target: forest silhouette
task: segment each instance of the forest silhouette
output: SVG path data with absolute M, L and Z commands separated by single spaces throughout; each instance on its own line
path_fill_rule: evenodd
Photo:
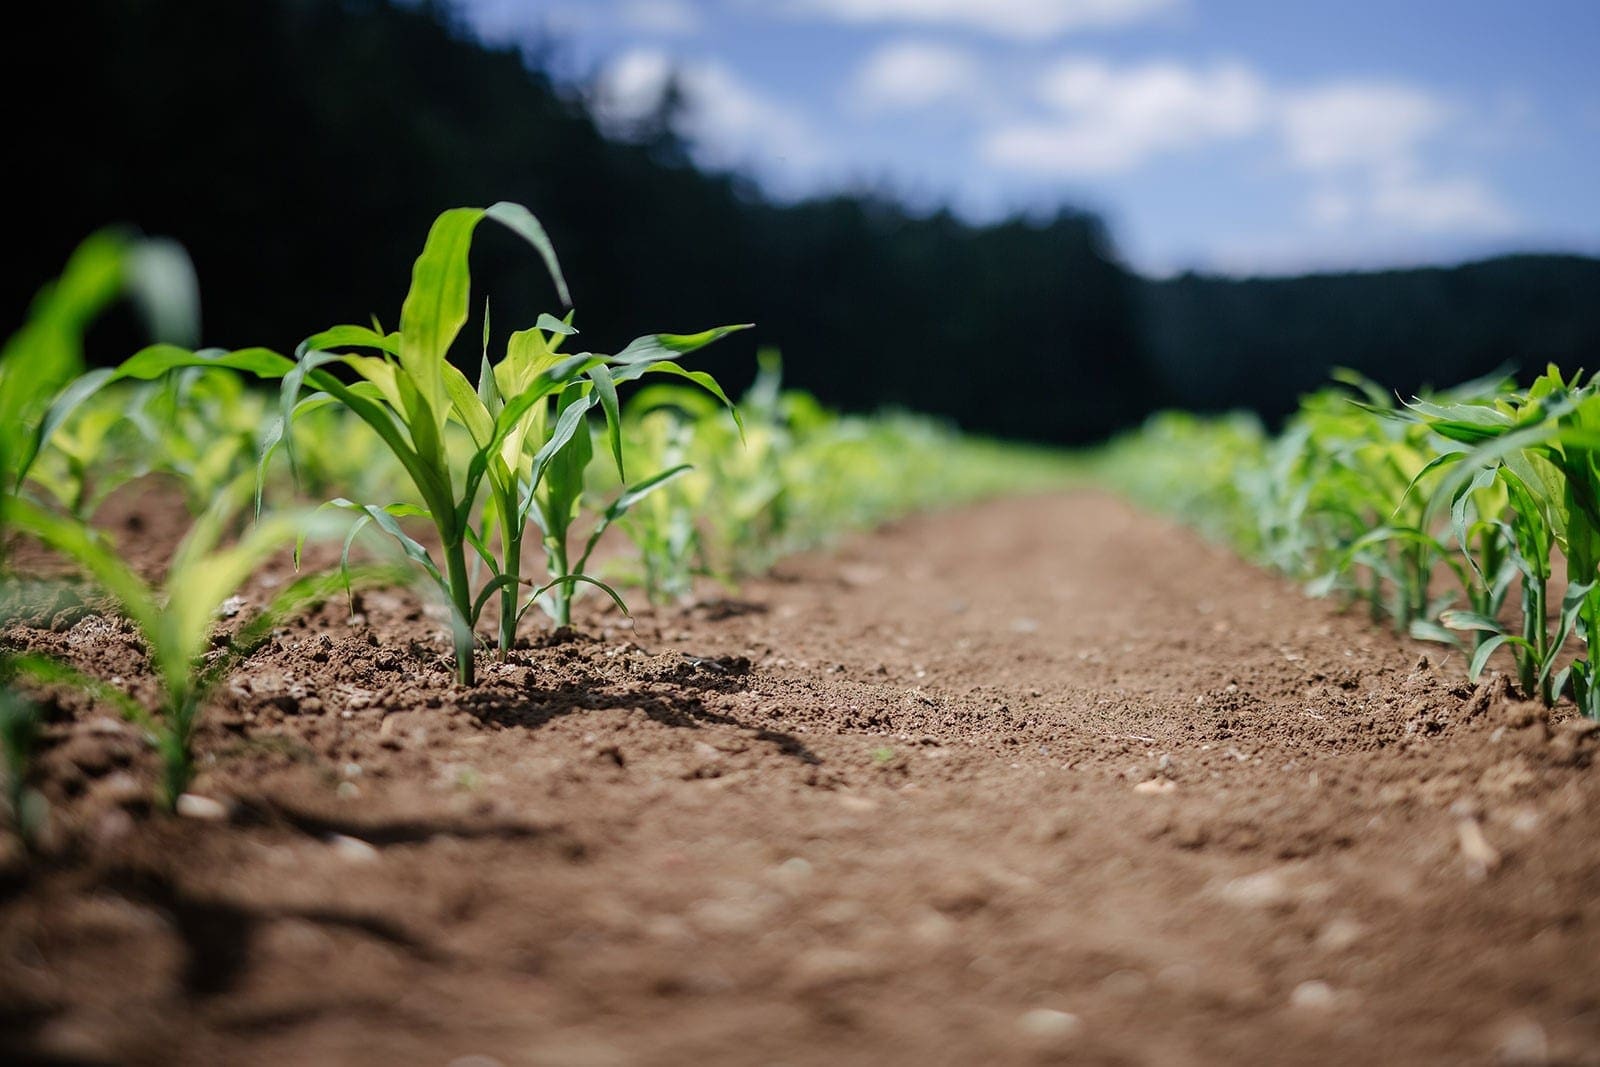
M 21 164 L 10 169 L 17 240 L 5 261 L 0 310 L 12 324 L 82 236 L 111 222 L 177 238 L 189 249 L 201 278 L 207 344 L 292 349 L 304 337 L 337 321 L 394 320 L 428 222 L 444 207 L 512 199 L 527 205 L 547 224 L 569 278 L 585 347 L 612 351 L 637 334 L 753 320 L 759 328 L 708 351 L 700 364 L 737 389 L 754 373 L 756 344 L 781 348 L 788 381 L 848 410 L 894 405 L 947 416 L 973 432 L 1065 444 L 1096 441 L 1162 407 L 1252 410 L 1276 419 L 1337 366 L 1353 367 L 1404 394 L 1503 368 L 1531 374 L 1550 361 L 1580 367 L 1600 350 L 1600 260 L 1565 255 L 1514 255 L 1456 267 L 1273 279 L 1143 278 L 1121 264 L 1104 222 L 1081 209 L 975 226 L 947 211 L 916 212 L 887 195 L 833 195 L 790 204 L 769 198 L 748 178 L 694 167 L 671 99 L 627 136 L 606 136 L 576 90 L 553 79 L 537 56 L 478 43 L 446 4 L 361 0 L 83 0 L 34 8 L 31 29 L 12 38 L 5 78 Z M 523 325 L 559 305 L 539 262 L 513 240 L 486 233 L 474 261 L 497 326 Z M 114 320 L 97 339 L 100 359 L 118 359 L 134 331 Z

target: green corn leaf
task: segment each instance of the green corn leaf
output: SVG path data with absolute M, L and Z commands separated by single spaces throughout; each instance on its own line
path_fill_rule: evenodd
M 648 373 L 662 373 L 674 375 L 693 382 L 720 400 L 731 414 L 742 438 L 744 431 L 743 420 L 737 408 L 726 395 L 713 377 L 705 372 L 688 370 L 672 362 L 660 361 L 652 363 L 634 363 L 614 374 L 614 382 L 621 383 L 636 380 Z
M 294 361 L 267 348 L 252 348 L 237 350 L 207 349 L 196 352 L 169 344 L 156 344 L 141 350 L 117 367 L 112 380 L 132 379 L 153 380 L 178 369 L 189 368 L 225 369 L 250 373 L 260 378 L 277 380 L 294 367 Z
M 1416 639 L 1435 642 L 1445 644 L 1458 649 L 1462 648 L 1462 642 L 1458 636 L 1446 627 L 1425 619 L 1413 619 L 1409 626 L 1409 635 Z
M 451 406 L 451 410 L 468 431 L 478 449 L 485 449 L 494 436 L 495 422 L 483 400 L 462 372 L 448 363 L 443 366 L 443 381 Z
M 581 572 L 586 570 L 588 562 L 604 533 L 612 524 L 623 516 L 636 504 L 658 490 L 689 473 L 694 469 L 692 465 L 685 463 L 660 472 L 625 490 L 606 508 L 587 541 L 575 570 Z
M 541 256 L 556 287 L 563 306 L 570 307 L 572 302 L 557 256 L 544 228 L 537 218 L 524 206 L 509 202 L 497 202 L 487 209 L 486 215 L 524 238 Z
M 604 591 L 625 617 L 632 618 L 624 600 L 616 590 L 604 582 L 587 575 L 577 573 L 558 577 L 534 590 L 527 603 L 523 605 L 518 614 L 519 621 L 544 594 L 561 586 L 570 586 L 581 583 L 591 585 Z
M 402 307 L 400 333 L 400 364 L 415 386 L 420 400 L 412 416 L 420 418 L 424 409 L 433 417 L 436 433 L 443 429 L 447 399 L 441 372 L 452 343 L 467 320 L 470 283 L 469 254 L 474 230 L 484 217 L 492 218 L 529 242 L 543 258 L 564 304 L 570 305 L 570 297 L 551 243 L 540 222 L 523 206 L 501 201 L 488 209 L 460 208 L 444 211 L 432 225 L 421 255 L 414 264 L 411 287 Z
M 399 382 L 399 372 L 396 366 L 388 360 L 378 357 L 346 355 L 340 358 L 340 362 L 349 367 L 375 388 L 382 399 L 396 412 L 404 412 L 405 404 Z
M 595 386 L 595 390 L 604 413 L 608 443 L 614 459 L 619 481 L 626 482 L 624 467 L 620 412 L 617 392 L 609 369 L 603 364 L 599 364 L 590 369 L 588 373 Z
M 376 329 L 353 325 L 332 327 L 307 339 L 303 344 L 307 350 L 331 350 L 350 347 L 376 349 L 396 357 L 400 355 L 400 335 L 396 333 L 383 334 Z
M 1503 633 L 1504 627 L 1496 620 L 1473 612 L 1462 610 L 1443 611 L 1440 616 L 1440 624 L 1454 630 L 1478 631 L 1496 634 Z
M 469 524 L 464 527 L 465 539 L 469 545 L 486 565 L 492 574 L 498 577 L 501 572 L 501 564 L 489 547 L 483 536 Z
M 356 512 L 363 515 L 390 536 L 402 549 L 406 556 L 421 566 L 428 575 L 448 595 L 448 584 L 426 547 L 404 532 L 397 520 L 401 517 L 432 517 L 428 510 L 405 504 L 394 504 L 383 506 L 358 504 L 345 498 L 334 498 L 321 507 Z
M 82 341 L 90 322 L 116 297 L 124 278 L 125 236 L 106 230 L 85 240 L 72 254 L 61 276 L 38 293 L 31 305 L 26 323 L 0 349 L 0 458 L 13 471 L 32 413 L 83 368 Z
M 181 544 L 171 564 L 165 588 L 165 601 L 152 636 L 153 654 L 171 693 L 186 693 L 196 662 L 207 647 L 219 605 L 235 594 L 266 561 L 304 536 L 323 537 L 336 532 L 330 518 L 308 513 L 286 513 L 269 516 L 251 525 L 235 543 L 219 549 L 214 547 L 227 517 L 237 511 L 235 503 L 223 496 L 212 510 L 203 515 Z
M 568 321 L 556 318 L 546 313 L 541 313 L 536 322 L 536 329 L 559 336 L 573 336 L 580 332 Z
M 1544 688 L 1550 676 L 1558 655 L 1579 622 L 1586 600 L 1596 586 L 1595 582 L 1570 584 L 1563 598 L 1557 629 L 1550 642 L 1550 654 L 1541 667 L 1539 674 L 1540 687 Z M 1552 697 L 1559 696 L 1562 686 L 1558 684 L 1549 691 Z
M 753 322 L 714 328 L 690 335 L 664 334 L 646 335 L 635 339 L 613 357 L 613 363 L 627 364 L 668 359 L 693 352 L 733 333 L 752 328 Z
M 1490 657 L 1503 645 L 1512 640 L 1509 635 L 1499 634 L 1489 638 L 1480 645 L 1474 653 L 1469 664 L 1468 672 L 1469 680 L 1474 683 L 1478 681 Z
M 415 437 L 419 420 L 431 419 L 436 436 L 443 427 L 448 405 L 442 373 L 450 346 L 467 319 L 470 282 L 469 255 L 473 232 L 485 213 L 480 208 L 458 208 L 445 211 L 433 222 L 422 252 L 413 266 L 411 286 L 401 310 L 399 362 L 415 389 L 418 400 L 405 414 Z
M 156 238 L 135 242 L 126 252 L 124 279 L 128 295 L 139 309 L 154 339 L 192 347 L 199 342 L 200 304 L 198 283 L 190 257 L 176 241 Z
M 594 400 L 569 389 L 570 397 L 563 397 L 564 406 L 548 439 L 533 457 L 530 491 L 539 488 L 559 455 L 565 460 L 560 469 L 566 476 L 553 494 L 568 503 L 574 502 L 582 487 L 582 473 L 592 452 L 587 430 L 586 415 Z M 576 485 L 571 484 L 576 471 Z

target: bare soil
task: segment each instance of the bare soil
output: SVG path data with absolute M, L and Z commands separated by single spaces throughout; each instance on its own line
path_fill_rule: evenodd
M 485 653 L 475 690 L 452 685 L 442 624 L 409 593 L 382 590 L 292 624 L 248 662 L 209 711 L 195 792 L 221 802 L 221 819 L 151 813 L 155 766 L 133 733 L 81 698 L 54 693 L 41 782 L 56 810 L 46 857 L 0 863 L 0 1053 L 12 1062 L 171 1064 L 797 1064 L 1507 1062 L 1600 1063 L 1600 799 L 1592 724 L 1511 699 L 1502 681 L 1467 687 L 1459 659 L 1397 637 L 1104 495 L 1085 493 L 1016 500 L 908 521 L 782 566 L 732 597 L 624 620 L 585 600 L 578 632 L 542 636 L 501 664 Z M 147 689 L 140 646 L 121 623 L 69 602 L 7 638 Z M 158 516 L 131 516 L 140 544 L 171 543 Z

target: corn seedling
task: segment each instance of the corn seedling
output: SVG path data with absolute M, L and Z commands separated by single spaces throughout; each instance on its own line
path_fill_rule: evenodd
M 1509 392 L 1489 400 L 1451 404 L 1417 401 L 1407 407 L 1412 417 L 1448 441 L 1436 463 L 1454 469 L 1438 496 L 1459 515 L 1494 486 L 1503 489 L 1504 518 L 1490 518 L 1521 581 L 1521 628 L 1506 627 L 1496 613 L 1473 610 L 1446 613 L 1446 625 L 1482 634 L 1468 668 L 1475 679 L 1498 647 L 1509 647 L 1524 694 L 1552 703 L 1570 686 L 1575 700 L 1587 715 L 1600 716 L 1600 697 L 1595 692 L 1592 654 L 1575 659 L 1569 667 L 1557 670 L 1558 659 L 1570 635 L 1576 632 L 1589 648 L 1600 628 L 1600 504 L 1600 396 L 1593 381 L 1583 385 L 1578 374 L 1568 381 L 1553 366 L 1524 393 Z M 1566 556 L 1568 583 L 1557 612 L 1549 611 L 1554 552 Z
M 125 294 L 135 300 L 158 338 L 188 342 L 197 330 L 198 302 L 188 258 L 171 242 L 135 238 L 109 230 L 87 239 L 73 254 L 60 277 L 37 294 L 25 325 L 0 348 L 0 495 L 21 493 L 37 458 L 59 421 L 52 416 L 64 393 L 83 371 L 83 336 L 93 321 L 113 300 Z
M 486 321 L 484 353 L 476 387 L 447 360 L 448 351 L 467 321 L 470 286 L 468 255 L 474 230 L 483 219 L 495 220 L 523 238 L 541 255 L 564 303 L 570 303 L 558 262 L 541 224 L 520 205 L 501 203 L 489 207 L 448 210 L 435 221 L 415 267 L 396 333 L 359 326 L 336 327 L 307 339 L 283 382 L 284 421 L 333 401 L 345 406 L 377 433 L 405 470 L 422 503 L 379 505 L 337 499 L 332 506 L 354 510 L 394 538 L 443 594 L 450 608 L 459 682 L 472 684 L 476 623 L 493 596 L 500 596 L 499 646 L 510 648 L 520 616 L 532 603 L 545 603 L 559 625 L 569 623 L 572 587 L 579 582 L 600 586 L 621 606 L 620 596 L 582 571 L 603 530 L 639 498 L 674 475 L 665 471 L 625 492 L 604 511 L 575 561 L 570 538 L 583 493 L 585 471 L 593 452 L 588 413 L 600 406 L 619 479 L 625 484 L 617 386 L 652 373 L 678 374 L 727 401 L 711 377 L 679 367 L 675 359 L 742 327 L 726 327 L 686 336 L 660 334 L 640 338 L 614 356 L 558 353 L 560 341 L 576 333 L 569 321 L 543 315 L 535 327 L 512 334 L 501 361 L 490 364 Z M 522 602 L 522 538 L 531 519 L 542 531 L 549 579 Z M 427 518 L 437 534 L 444 567 L 399 524 L 404 517 Z M 464 427 L 472 444 L 465 464 L 452 457 L 447 438 L 451 423 Z M 469 546 L 489 569 L 489 581 L 477 588 L 466 563 Z M 323 368 L 338 363 L 360 379 L 349 385 Z M 477 499 L 487 483 L 487 507 L 475 521 Z M 490 545 L 497 533 L 502 549 L 497 558 Z M 375 352 L 371 355 L 339 354 L 348 348 Z
M 77 517 L 87 520 L 114 489 L 150 471 L 151 465 L 145 442 L 129 417 L 129 410 L 137 401 L 137 395 L 125 390 L 111 389 L 81 407 L 52 433 L 27 475 L 27 485 L 36 488 Z
M 145 582 L 121 557 L 112 543 L 91 527 L 15 496 L 2 504 L 7 524 L 31 535 L 79 566 L 110 596 L 141 635 L 162 694 L 159 706 L 153 713 L 115 687 L 82 674 L 65 664 L 35 656 L 12 657 L 11 670 L 40 682 L 75 685 L 108 702 L 143 729 L 160 756 L 162 768 L 161 800 L 170 808 L 186 790 L 193 776 L 192 742 L 204 703 L 212 689 L 289 613 L 334 593 L 344 580 L 336 574 L 303 576 L 290 583 L 221 649 L 212 650 L 211 636 L 218 612 L 264 562 L 300 536 L 331 533 L 326 518 L 294 514 L 272 515 L 250 526 L 234 543 L 223 541 L 238 511 L 236 491 L 223 494 L 197 521 L 178 547 L 160 586 Z
M 638 552 L 636 581 L 652 603 L 663 604 L 686 599 L 692 592 L 694 576 L 708 572 L 699 522 L 708 515 L 706 479 L 691 473 L 691 461 L 702 418 L 715 417 L 715 410 L 689 414 L 677 402 L 689 402 L 692 411 L 701 394 L 673 386 L 656 385 L 640 391 L 625 408 L 624 434 L 631 447 L 644 455 L 653 468 L 679 471 L 679 476 L 633 508 L 618 525 Z

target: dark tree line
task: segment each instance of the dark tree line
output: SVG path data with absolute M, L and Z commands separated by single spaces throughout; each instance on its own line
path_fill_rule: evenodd
M 0 311 L 10 323 L 83 234 L 114 220 L 179 238 L 201 272 L 208 344 L 266 344 L 285 350 L 324 325 L 378 315 L 392 325 L 426 226 L 444 206 L 524 201 L 546 222 L 568 272 L 587 344 L 610 350 L 638 333 L 755 320 L 759 329 L 708 351 L 703 364 L 737 387 L 751 374 L 756 343 L 782 347 L 791 381 L 849 409 L 892 403 L 951 416 L 973 430 L 1065 443 L 1096 439 L 1166 403 L 1281 411 L 1334 365 L 1354 365 L 1399 388 L 1455 379 L 1504 363 L 1582 362 L 1600 341 L 1599 263 L 1577 259 L 1515 259 L 1445 270 L 1244 282 L 1191 278 L 1150 284 L 1120 267 L 1100 220 L 1081 211 L 975 227 L 947 213 L 916 214 L 886 198 L 859 194 L 777 205 L 738 176 L 697 171 L 671 125 L 672 101 L 626 141 L 604 137 L 578 97 L 514 51 L 482 47 L 455 23 L 446 4 L 376 0 L 80 0 L 36 8 L 0 49 L 12 148 L 11 254 L 4 260 Z M 534 257 L 511 238 L 485 230 L 475 262 L 499 325 L 523 325 L 556 300 Z M 117 355 L 129 328 L 112 324 L 102 354 Z
M 1349 366 L 1407 396 L 1426 386 L 1446 386 L 1501 370 L 1517 371 L 1526 379 L 1553 361 L 1568 369 L 1600 370 L 1600 260 L 1573 256 L 1518 254 L 1454 267 L 1237 281 L 1189 276 L 1144 284 L 1141 311 L 1152 360 L 1171 393 L 1189 407 L 1218 410 L 1243 404 L 1274 418 L 1290 411 L 1297 396 L 1324 383 L 1329 367 Z

